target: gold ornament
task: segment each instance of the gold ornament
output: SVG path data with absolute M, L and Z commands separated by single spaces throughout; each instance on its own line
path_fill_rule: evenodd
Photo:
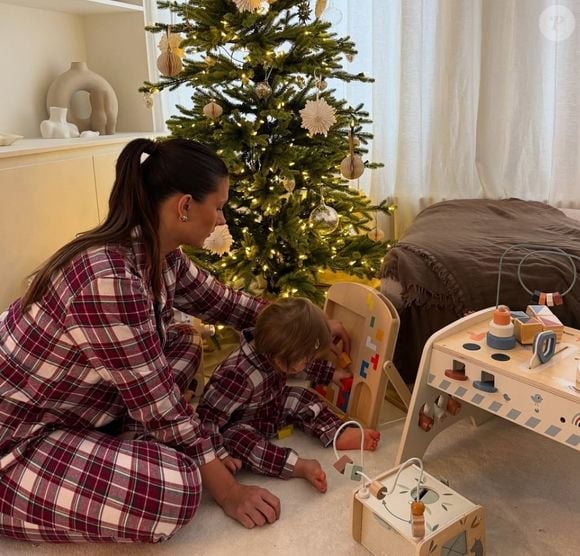
M 145 106 L 148 109 L 152 109 L 154 104 L 153 97 L 153 95 L 149 92 L 145 92 L 144 94 L 144 98 L 143 98 Z
M 236 6 L 240 12 L 248 11 L 253 12 L 257 11 L 260 7 L 261 3 L 261 0 L 233 0 Z
M 230 252 L 233 243 L 233 239 L 226 224 L 215 227 L 214 231 L 208 236 L 204 242 L 203 247 L 211 252 L 220 256 Z
M 339 216 L 335 209 L 326 205 L 323 199 L 320 205 L 313 210 L 309 217 L 309 222 L 316 227 L 316 231 L 323 235 L 327 235 L 335 231 L 339 223 Z
M 354 58 L 354 55 L 349 53 L 350 54 L 346 54 L 346 58 L 348 61 L 349 62 L 353 62 Z
M 283 186 L 285 190 L 289 193 L 291 193 L 294 191 L 296 183 L 294 178 L 292 177 L 284 177 L 283 180 Z
M 255 90 L 256 94 L 260 99 L 264 99 L 269 97 L 272 93 L 272 89 L 267 81 L 262 81 L 256 85 Z
M 212 120 L 215 120 L 221 116 L 223 112 L 223 108 L 215 101 L 211 101 L 205 105 L 202 110 L 203 114 L 208 118 Z
M 159 49 L 163 52 L 167 50 L 171 50 L 173 52 L 181 58 L 185 57 L 184 56 L 184 49 L 180 47 L 182 40 L 181 34 L 176 33 L 166 32 L 161 38 L 158 45 Z
M 157 67 L 160 72 L 163 76 L 170 77 L 176 76 L 181 72 L 182 68 L 182 63 L 180 57 L 172 51 L 168 50 L 161 53 L 157 60 Z
M 327 82 L 322 79 L 321 79 L 317 81 L 315 85 L 320 91 L 322 91 L 326 89 L 328 85 Z
M 315 10 L 315 16 L 319 19 L 326 8 L 327 4 L 327 0 L 318 0 L 316 1 Z
M 365 168 L 364 163 L 359 155 L 353 154 L 345 157 L 342 161 L 340 167 L 341 172 L 344 177 L 351 180 L 359 178 L 363 173 Z
M 336 121 L 335 108 L 328 104 L 324 98 L 307 101 L 305 106 L 300 112 L 302 119 L 302 127 L 306 129 L 313 135 L 319 133 L 327 136 L 329 130 Z
M 385 235 L 383 231 L 379 229 L 376 228 L 368 232 L 368 234 L 367 234 L 369 238 L 375 241 L 383 241 Z

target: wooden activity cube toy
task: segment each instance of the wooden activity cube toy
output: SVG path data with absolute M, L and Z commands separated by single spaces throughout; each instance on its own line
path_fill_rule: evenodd
M 384 402 L 387 385 L 390 381 L 407 408 L 410 401 L 410 393 L 406 385 L 391 362 L 399 329 L 399 316 L 393 305 L 377 290 L 361 284 L 349 282 L 341 282 L 333 285 L 329 288 L 324 309 L 329 318 L 341 321 L 351 338 L 350 369 L 353 375 L 352 382 L 339 389 L 335 384 L 315 386 L 315 390 L 340 412 L 357 421 L 366 427 L 377 428 L 381 409 Z
M 353 537 L 375 556 L 463 556 L 467 555 L 482 556 L 485 552 L 485 516 L 483 507 L 474 504 L 424 471 L 422 478 L 419 496 L 425 507 L 425 535 L 421 538 L 413 538 L 410 516 L 410 504 L 417 496 L 416 491 L 420 474 L 420 469 L 416 464 L 402 469 L 395 487 L 393 488 L 396 476 L 401 466 L 396 467 L 375 478 L 387 491 L 382 500 L 372 495 L 362 498 L 360 487 L 355 491 L 353 501 Z

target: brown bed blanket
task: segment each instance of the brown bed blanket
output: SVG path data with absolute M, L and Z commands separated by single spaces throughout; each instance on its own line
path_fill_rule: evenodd
M 543 203 L 511 199 L 499 200 L 469 199 L 442 202 L 432 205 L 420 213 L 395 247 L 389 251 L 383 263 L 381 277 L 394 279 L 401 283 L 404 306 L 401 312 L 401 326 L 395 359 L 395 363 L 409 383 L 415 376 L 424 343 L 432 333 L 468 312 L 495 305 L 500 257 L 507 247 L 521 243 L 558 247 L 569 253 L 580 257 L 580 222 L 569 218 L 557 209 Z M 565 257 L 537 254 L 529 257 L 522 265 L 522 278 L 528 289 L 544 292 L 563 292 L 569 288 L 573 277 L 569 260 Z M 528 251 L 515 248 L 503 260 L 499 302 L 521 311 L 531 302 L 530 296 L 517 280 L 517 265 Z M 564 299 L 564 305 L 551 309 L 567 325 L 580 328 L 580 275 L 578 282 Z M 574 261 L 580 274 L 580 261 Z

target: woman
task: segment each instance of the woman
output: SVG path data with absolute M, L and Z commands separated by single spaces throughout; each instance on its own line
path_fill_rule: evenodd
M 10 306 L 0 319 L 0 535 L 36 541 L 66 542 L 75 541 L 156 542 L 167 538 L 192 519 L 199 505 L 203 485 L 227 514 L 249 528 L 274 522 L 280 515 L 279 500 L 266 489 L 239 484 L 214 454 L 210 439 L 201 432 L 198 418 L 183 396 L 200 364 L 201 341 L 188 325 L 171 324 L 173 307 L 209 322 L 220 321 L 240 329 L 252 325 L 265 302 L 226 287 L 204 271 L 195 267 L 179 249 L 181 244 L 199 247 L 216 226 L 224 223 L 223 208 L 228 198 L 227 166 L 209 149 L 193 141 L 174 139 L 159 143 L 139 138 L 129 143 L 119 156 L 106 221 L 58 250 L 38 272 L 26 294 Z M 334 323 L 336 333 L 345 336 L 339 323 Z

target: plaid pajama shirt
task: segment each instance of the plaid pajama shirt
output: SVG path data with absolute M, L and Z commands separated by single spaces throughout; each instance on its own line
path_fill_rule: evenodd
M 240 459 L 245 466 L 256 473 L 284 478 L 291 478 L 298 455 L 294 450 L 278 446 L 269 441 L 281 427 L 291 424 L 320 439 L 324 446 L 328 446 L 342 422 L 315 393 L 305 388 L 286 385 L 286 376 L 275 370 L 267 357 L 256 352 L 252 343 L 253 337 L 252 330 L 244 330 L 241 346 L 222 362 L 214 372 L 205 388 L 197 410 L 204 429 L 210 434 L 217 456 L 223 459 L 229 455 Z M 305 369 L 308 378 L 318 383 L 328 384 L 332 378 L 334 366 L 326 360 L 316 360 Z
M 264 302 L 228 288 L 191 263 L 179 249 L 167 255 L 160 303 L 153 300 L 146 276 L 143 247 L 136 230 L 131 245 L 94 248 L 74 259 L 65 269 L 54 276 L 42 300 L 23 313 L 18 299 L 0 318 L 0 535 L 35 541 L 64 542 L 77 541 L 152 542 L 167 539 L 192 518 L 200 502 L 201 480 L 198 467 L 216 458 L 210 437 L 201 430 L 199 419 L 180 394 L 192 380 L 201 360 L 200 336 L 188 325 L 171 323 L 173 306 L 208 322 L 221 321 L 240 329 L 251 325 Z M 121 435 L 110 434 L 115 427 Z

